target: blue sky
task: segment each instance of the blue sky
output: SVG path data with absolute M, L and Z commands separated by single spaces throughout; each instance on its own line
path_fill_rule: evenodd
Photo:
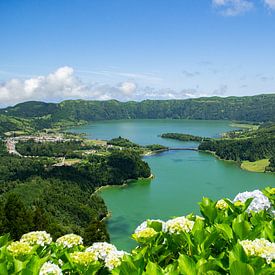
M 222 96 L 236 95 L 236 96 L 275 92 L 275 0 L 56 0 L 0 0 L 0 105 L 8 105 L 27 100 L 57 101 L 69 98 L 133 100 L 175 98 L 182 98 L 217 95 Z

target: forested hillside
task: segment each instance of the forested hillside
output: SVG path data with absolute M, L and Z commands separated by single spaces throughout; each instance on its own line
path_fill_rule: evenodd
M 64 120 L 69 121 L 86 121 L 101 120 L 116 119 L 169 118 L 208 119 L 228 119 L 232 120 L 261 122 L 266 121 L 275 121 L 275 94 L 261 95 L 246 97 L 230 97 L 224 98 L 216 97 L 200 98 L 180 100 L 146 100 L 139 102 L 129 101 L 131 102 L 120 102 L 115 100 L 101 101 L 69 100 L 59 103 L 27 102 L 0 110 L 0 114 L 4 114 L 8 116 L 13 116 L 27 118 L 36 118 L 36 123 L 36 127 L 43 124 L 47 125 Z M 41 120 L 37 120 L 38 116 Z
M 10 233 L 13 238 L 18 239 L 22 234 L 32 230 L 48 230 L 55 238 L 67 233 L 78 233 L 85 237 L 88 244 L 97 241 L 105 241 L 109 239 L 105 224 L 102 220 L 107 214 L 107 209 L 103 201 L 95 192 L 96 188 L 106 185 L 122 184 L 127 180 L 142 177 L 149 177 L 151 173 L 148 164 L 143 162 L 137 152 L 126 150 L 114 150 L 107 155 L 87 156 L 85 160 L 69 166 L 55 166 L 55 155 L 66 154 L 79 146 L 78 142 L 51 143 L 39 144 L 29 143 L 37 146 L 33 148 L 32 154 L 40 146 L 44 146 L 40 157 L 20 157 L 7 154 L 5 143 L 0 140 L 0 233 Z M 21 145 L 22 154 L 25 149 L 25 145 Z
M 247 161 L 253 162 L 258 160 L 265 159 L 270 159 L 270 166 L 265 170 L 269 171 L 273 171 L 275 167 L 273 167 L 274 163 L 275 149 L 275 124 L 270 123 L 261 125 L 257 130 L 236 131 L 227 133 L 225 138 L 219 139 L 208 139 L 203 141 L 199 146 L 199 150 L 215 152 L 216 155 L 221 158 L 227 160 L 233 160 L 238 162 Z

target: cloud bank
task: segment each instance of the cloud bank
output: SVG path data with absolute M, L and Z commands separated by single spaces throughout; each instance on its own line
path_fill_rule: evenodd
M 256 7 L 252 0 L 212 0 L 212 4 L 215 9 L 221 14 L 225 16 L 235 16 L 246 13 Z M 268 9 L 275 10 L 275 0 L 257 0 L 260 2 L 265 5 Z
M 14 78 L 0 84 L 0 104 L 3 106 L 12 105 L 20 102 L 32 100 L 47 101 L 60 101 L 66 99 L 87 99 L 102 100 L 115 99 L 123 101 L 130 100 L 157 99 L 178 99 L 203 96 L 207 95 L 196 89 L 186 89 L 178 91 L 171 89 L 157 89 L 150 87 L 140 87 L 133 81 L 128 80 L 123 82 L 117 83 L 117 85 L 100 84 L 96 83 L 88 84 L 84 83 L 81 79 L 76 76 L 73 68 L 66 66 L 59 68 L 55 71 L 45 76 L 39 76 L 23 79 Z
M 212 0 L 213 5 L 222 15 L 229 16 L 235 16 L 246 12 L 250 10 L 254 7 L 254 5 L 252 1 L 244 0 Z
M 275 0 L 264 0 L 264 2 L 268 8 L 275 10 Z

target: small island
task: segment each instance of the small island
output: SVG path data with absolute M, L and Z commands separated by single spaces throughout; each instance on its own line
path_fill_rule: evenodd
M 162 138 L 166 138 L 178 140 L 183 141 L 191 141 L 200 142 L 204 140 L 205 138 L 198 136 L 182 133 L 165 133 L 161 135 Z

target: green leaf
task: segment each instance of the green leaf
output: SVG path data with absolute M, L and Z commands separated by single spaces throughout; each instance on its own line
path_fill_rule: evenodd
M 6 234 L 0 237 L 0 247 L 2 247 L 6 245 L 8 243 L 10 236 L 9 234 Z
M 152 221 L 148 220 L 147 223 L 149 227 L 154 229 L 154 230 L 158 232 L 162 231 L 162 226 L 163 226 L 161 222 L 157 221 Z
M 184 274 L 191 275 L 195 275 L 197 274 L 196 265 L 194 261 L 189 257 L 185 255 L 180 255 L 178 259 L 179 269 L 180 272 Z
M 247 256 L 242 246 L 238 243 L 233 247 L 233 250 L 229 252 L 229 259 L 232 264 L 235 261 L 247 262 L 248 261 Z
M 14 258 L 14 268 L 16 273 L 17 273 L 21 272 L 24 267 L 25 267 L 25 262 L 23 262 Z
M 218 232 L 222 234 L 222 235 L 225 240 L 229 240 L 233 239 L 233 232 L 231 228 L 228 224 L 216 224 L 215 226 Z
M 8 275 L 7 264 L 6 262 L 2 262 L 4 263 L 0 263 L 0 275 Z
M 233 275 L 242 275 L 240 274 L 249 275 L 253 275 L 255 274 L 254 270 L 252 266 L 248 264 L 240 262 L 241 261 L 235 261 L 231 264 L 230 269 L 230 274 Z
M 208 198 L 204 198 L 203 197 L 202 202 L 199 203 L 200 207 L 200 210 L 202 214 L 207 221 L 212 224 L 214 221 L 217 215 L 217 210 L 213 201 Z
M 247 237 L 251 231 L 252 226 L 249 222 L 245 220 L 243 214 L 242 214 L 233 220 L 232 225 L 233 230 L 237 236 L 238 237 L 242 240 L 247 238 Z
M 43 258 L 41 259 L 37 256 L 33 256 L 26 266 L 22 272 L 22 275 L 34 274 L 38 274 L 41 267 L 48 259 L 48 257 Z M 30 274 L 30 269 L 33 272 L 31 273 Z
M 146 267 L 146 272 L 142 274 L 146 275 L 144 274 L 149 275 L 164 275 L 164 273 L 160 267 L 155 263 L 149 261 Z

